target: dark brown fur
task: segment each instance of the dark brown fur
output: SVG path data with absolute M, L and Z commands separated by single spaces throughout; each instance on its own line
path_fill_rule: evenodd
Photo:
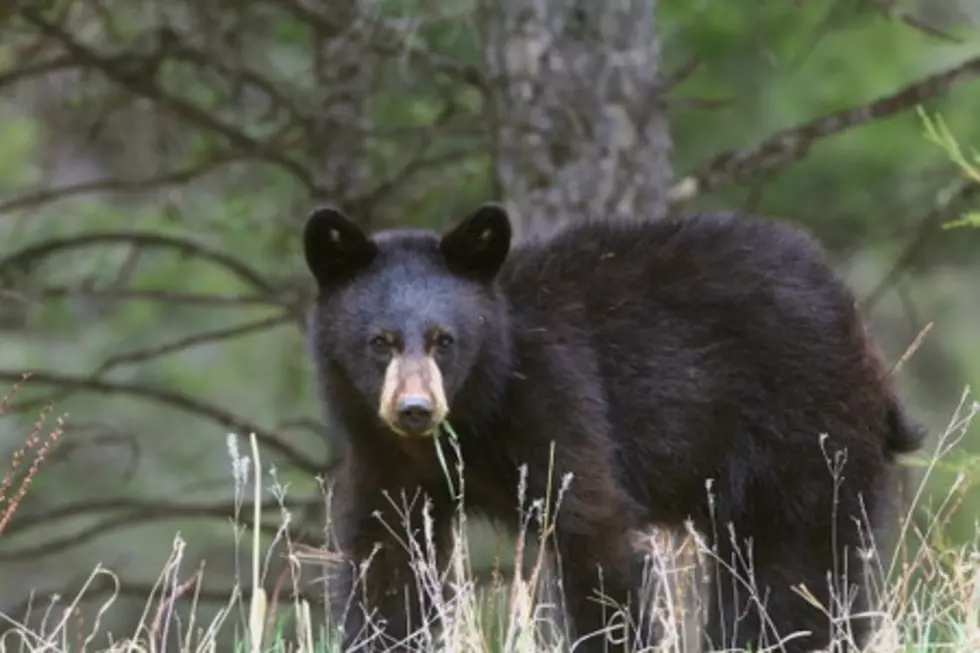
M 551 441 L 555 441 L 556 484 L 568 472 L 573 478 L 560 508 L 552 551 L 561 554 L 563 590 L 573 639 L 601 629 L 608 612 L 592 599 L 602 570 L 603 594 L 636 605 L 643 561 L 631 544 L 631 534 L 652 524 L 676 527 L 690 519 L 727 564 L 750 558 L 758 596 L 767 600 L 768 627 L 749 597 L 722 569 L 716 579 L 706 636 L 714 647 L 770 644 L 803 629 L 812 635 L 787 641 L 784 650 L 794 653 L 826 645 L 833 632 L 830 622 L 790 588 L 800 583 L 833 610 L 826 574 L 837 572 L 835 587 L 861 584 L 860 550 L 869 544 L 854 520 L 882 527 L 889 501 L 894 454 L 918 448 L 922 430 L 903 412 L 883 360 L 864 329 L 849 291 L 829 270 L 815 242 L 787 224 L 712 213 L 653 223 L 614 221 L 571 226 L 550 239 L 509 248 L 510 229 L 503 211 L 487 205 L 443 237 L 426 231 L 392 231 L 370 240 L 336 211 L 315 213 L 306 231 L 306 258 L 321 290 L 311 317 L 311 343 L 325 402 L 343 451 L 334 516 L 339 545 L 351 561 L 363 561 L 382 543 L 367 573 L 366 602 L 383 620 L 390 644 L 422 625 L 423 606 L 405 556 L 377 515 L 402 532 L 401 521 L 386 496 L 425 494 L 432 500 L 437 546 L 446 551 L 454 507 L 430 440 L 397 436 L 376 415 L 383 361 L 373 360 L 365 344 L 375 331 L 398 329 L 407 350 L 422 351 L 426 330 L 437 327 L 455 335 L 454 349 L 438 354 L 451 423 L 459 436 L 466 477 L 466 507 L 516 528 L 520 464 L 528 465 L 528 497 L 546 495 Z M 357 606 L 340 614 L 348 646 L 365 630 L 365 613 Z M 847 622 L 859 644 L 869 633 L 866 619 Z M 577 651 L 605 650 L 599 635 L 577 644 Z M 354 582 L 347 566 L 340 576 L 341 601 Z M 848 612 L 867 609 L 867 595 L 858 590 Z M 415 529 L 421 528 L 420 499 L 409 512 Z M 633 638 L 650 643 L 645 623 Z

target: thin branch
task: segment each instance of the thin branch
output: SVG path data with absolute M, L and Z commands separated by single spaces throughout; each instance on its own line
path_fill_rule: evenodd
M 73 420 L 65 426 L 66 433 L 71 434 L 46 458 L 46 466 L 50 467 L 61 462 L 68 462 L 76 451 L 89 447 L 97 448 L 101 453 L 112 447 L 119 445 L 127 450 L 128 458 L 120 474 L 121 481 L 127 482 L 133 479 L 139 470 L 142 454 L 140 443 L 135 434 L 131 432 L 121 432 L 109 425 L 95 422 L 81 422 Z M 85 432 L 99 431 L 96 435 L 86 436 Z M 56 404 L 62 397 L 48 403 Z
M 888 20 L 897 20 L 918 31 L 928 36 L 946 41 L 950 43 L 963 44 L 964 40 L 945 32 L 921 20 L 907 11 L 900 8 L 895 0 L 862 0 L 868 5 L 881 14 Z
M 0 89 L 29 79 L 74 67 L 78 65 L 70 55 L 62 55 L 43 61 L 16 65 L 7 70 L 0 72 Z
M 488 85 L 479 68 L 461 62 L 454 58 L 416 47 L 412 47 L 406 44 L 402 31 L 376 21 L 374 27 L 376 37 L 371 40 L 370 47 L 387 56 L 412 57 L 432 72 L 445 74 L 486 93 Z M 339 35 L 349 28 L 330 4 L 325 5 L 325 10 L 318 12 L 306 7 L 300 0 L 280 0 L 280 4 L 286 7 L 302 22 L 312 26 L 320 34 L 330 37 Z
M 31 512 L 22 508 L 16 513 L 4 533 L 4 543 L 23 532 L 45 527 L 55 523 L 62 523 L 67 520 L 94 516 L 105 513 L 125 512 L 130 513 L 144 513 L 151 518 L 233 518 L 235 514 L 250 514 L 253 509 L 251 502 L 244 502 L 238 506 L 232 501 L 196 504 L 123 498 L 112 498 L 83 501 L 59 506 L 43 511 Z M 274 511 L 283 507 L 296 510 L 309 507 L 311 501 L 299 501 L 288 499 L 271 499 L 263 503 L 261 507 L 263 511 Z
M 33 562 L 45 557 L 60 554 L 103 537 L 111 535 L 116 531 L 144 523 L 174 518 L 179 519 L 200 518 L 211 519 L 214 515 L 186 514 L 150 514 L 140 511 L 132 511 L 104 519 L 72 533 L 52 538 L 40 543 L 34 543 L 15 549 L 0 552 L 0 564 Z M 263 524 L 260 530 L 273 536 L 278 530 L 278 526 Z M 246 524 L 250 529 L 252 524 Z
M 172 519 L 195 519 L 234 518 L 234 506 L 230 504 L 222 506 L 169 505 L 143 501 L 137 508 L 123 511 L 72 533 L 47 540 L 41 543 L 34 542 L 18 549 L 0 552 L 0 564 L 31 561 L 65 552 L 110 534 L 136 525 Z M 282 525 L 262 522 L 259 526 L 260 533 L 272 538 L 284 537 L 293 544 L 312 544 L 310 539 L 318 536 L 300 527 L 286 528 L 284 533 Z M 278 501 L 263 505 L 263 511 L 279 508 Z M 253 523 L 244 519 L 241 523 L 246 532 L 253 530 Z M 307 508 L 316 504 L 308 503 Z
M 847 10 L 851 8 L 851 4 L 849 0 L 832 2 L 817 24 L 809 34 L 804 36 L 798 50 L 786 63 L 786 70 L 790 71 L 799 68 L 816 48 L 822 39 L 836 27 L 840 27 Z
M 130 364 L 147 361 L 197 346 L 236 338 L 289 323 L 293 317 L 288 314 L 280 314 L 269 317 L 229 327 L 194 334 L 166 343 L 149 348 L 142 349 L 116 355 L 107 359 L 98 367 L 92 376 L 100 376 L 113 368 L 126 364 Z
M 19 210 L 33 209 L 41 205 L 76 196 L 104 192 L 120 193 L 125 192 L 142 192 L 159 189 L 163 187 L 184 184 L 194 181 L 205 173 L 212 171 L 220 166 L 240 160 L 240 156 L 215 157 L 199 165 L 139 180 L 115 179 L 102 179 L 60 187 L 35 191 L 5 201 L 0 204 L 0 213 L 7 213 Z
M 942 231 L 942 223 L 948 215 L 949 207 L 958 203 L 970 200 L 980 195 L 980 185 L 971 179 L 964 179 L 955 188 L 939 201 L 937 205 L 921 220 L 915 233 L 884 276 L 860 303 L 861 309 L 866 312 L 873 310 L 891 287 L 899 281 L 904 273 L 921 255 Z
M 109 395 L 123 395 L 152 401 L 211 421 L 226 429 L 241 435 L 255 433 L 258 440 L 263 446 L 279 454 L 302 471 L 313 474 L 321 473 L 325 465 L 313 460 L 259 426 L 222 408 L 172 390 L 130 383 L 123 383 L 99 380 L 50 372 L 31 372 L 31 384 L 44 384 L 62 387 L 69 390 Z M 22 378 L 22 372 L 0 370 L 0 381 L 15 382 Z
M 907 109 L 928 99 L 943 94 L 953 86 L 980 74 L 980 57 L 976 57 L 948 70 L 927 77 L 905 87 L 897 92 L 869 103 L 843 110 L 779 132 L 752 147 L 727 151 L 715 157 L 702 171 L 681 180 L 670 190 L 670 203 L 675 207 L 709 192 L 722 185 L 736 182 L 785 167 L 801 158 L 816 141 Z
M 149 289 L 100 289 L 81 287 L 59 286 L 49 286 L 35 292 L 30 299 L 34 300 L 38 297 L 51 298 L 80 297 L 120 300 L 141 300 L 165 303 L 205 306 L 236 306 L 279 307 L 283 305 L 277 298 L 266 295 L 249 294 L 235 295 L 223 295 L 204 293 L 185 293 L 173 291 Z
M 661 82 L 661 86 L 657 91 L 664 96 L 681 84 L 697 71 L 703 64 L 703 59 L 698 55 L 694 55 L 675 69 L 664 76 Z
M 143 362 L 201 344 L 234 338 L 293 321 L 295 317 L 291 313 L 287 313 L 232 327 L 194 334 L 169 343 L 108 358 L 92 374 L 90 378 L 98 378 L 119 365 L 137 362 Z M 71 390 L 64 390 L 17 403 L 12 412 L 18 413 L 33 412 L 40 406 L 59 402 L 71 394 Z M 100 296 L 110 296 L 115 299 L 150 299 L 160 301 L 174 301 L 171 292 L 162 297 L 158 296 L 149 297 L 136 294 L 136 291 L 109 291 Z M 248 298 L 234 298 L 198 295 L 191 298 L 201 303 L 215 304 L 217 300 L 223 300 L 222 305 L 247 303 Z M 73 294 L 69 291 L 59 294 L 46 290 L 40 294 L 50 296 L 63 296 Z M 260 303 L 265 304 L 265 299 L 257 299 Z M 88 296 L 100 294 L 88 292 Z M 178 297 L 177 301 L 188 297 Z
M 462 147 L 429 156 L 424 155 L 431 141 L 428 141 L 418 149 L 421 150 L 388 179 L 367 190 L 362 197 L 357 198 L 351 203 L 358 208 L 359 214 L 368 214 L 373 207 L 379 204 L 414 176 L 429 169 L 439 168 L 466 158 L 472 156 L 475 152 L 473 147 Z
M 293 320 L 293 316 L 287 312 L 282 314 L 230 327 L 198 333 L 163 344 L 109 357 L 90 375 L 92 379 L 100 378 L 113 369 L 122 365 L 144 362 L 204 344 L 210 344 L 239 337 L 289 323 Z M 45 403 L 52 402 L 57 403 L 66 397 L 71 391 L 60 392 L 51 397 L 45 397 Z
M 193 241 L 184 237 L 151 232 L 133 231 L 106 231 L 104 232 L 89 232 L 73 236 L 48 239 L 23 248 L 0 259 L 0 274 L 11 268 L 26 268 L 37 261 L 66 251 L 104 245 L 121 244 L 135 247 L 173 249 L 182 254 L 208 261 L 227 270 L 263 293 L 274 294 L 278 289 L 259 272 L 249 265 L 231 255 Z
M 42 13 L 35 6 L 27 6 L 21 10 L 20 14 L 46 36 L 58 42 L 81 64 L 100 71 L 104 76 L 135 95 L 152 100 L 188 122 L 222 137 L 237 148 L 278 165 L 287 171 L 316 197 L 320 192 L 310 172 L 300 163 L 271 148 L 231 125 L 226 123 L 192 103 L 169 94 L 157 84 L 154 77 L 146 74 L 133 74 L 132 69 L 120 64 L 129 61 L 131 57 L 111 57 L 100 54 L 57 25 L 43 18 Z
M 232 69 L 208 53 L 194 49 L 183 43 L 168 54 L 174 61 L 181 61 L 202 71 L 211 70 L 226 79 L 234 79 L 237 83 L 244 82 L 256 89 L 267 97 L 270 105 L 270 114 L 275 115 L 279 110 L 291 117 L 294 124 L 299 125 L 309 131 L 312 127 L 312 119 L 308 114 L 300 110 L 298 106 L 279 89 L 275 83 L 258 74 L 254 70 L 244 69 Z

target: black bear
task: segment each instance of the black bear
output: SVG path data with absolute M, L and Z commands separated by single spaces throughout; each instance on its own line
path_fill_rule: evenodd
M 414 581 L 405 545 L 390 528 L 408 523 L 421 539 L 421 499 L 406 509 L 397 497 L 428 495 L 436 550 L 449 545 L 455 505 L 431 439 L 445 419 L 453 427 L 464 466 L 465 507 L 516 528 L 522 464 L 528 498 L 542 498 L 566 473 L 572 476 L 557 515 L 550 551 L 558 556 L 570 640 L 578 651 L 606 651 L 603 631 L 613 610 L 599 596 L 628 607 L 619 616 L 634 644 L 652 644 L 657 636 L 647 611 L 637 609 L 645 553 L 635 547 L 634 534 L 653 524 L 672 527 L 691 522 L 718 554 L 705 637 L 712 649 L 782 644 L 791 653 L 825 647 L 834 638 L 861 645 L 870 633 L 862 570 L 874 531 L 884 524 L 896 453 L 917 450 L 925 433 L 903 410 L 884 361 L 861 322 L 852 295 L 826 264 L 821 250 L 809 236 L 787 224 L 729 214 L 694 214 L 651 222 L 614 220 L 574 223 L 552 236 L 511 246 L 511 226 L 504 208 L 486 203 L 444 234 L 406 228 L 367 235 L 341 212 L 327 207 L 313 211 L 303 233 L 305 258 L 319 291 L 311 311 L 309 336 L 323 402 L 337 432 L 342 461 L 336 479 L 333 520 L 338 546 L 349 564 L 341 565 L 335 613 L 343 628 L 345 647 L 366 639 L 379 648 L 407 646 L 413 629 L 423 626 L 427 602 Z M 834 622 L 792 588 L 803 584 L 829 613 L 852 615 Z

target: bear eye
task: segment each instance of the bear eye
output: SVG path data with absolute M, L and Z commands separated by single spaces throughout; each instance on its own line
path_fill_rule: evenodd
M 390 340 L 385 334 L 380 334 L 370 338 L 369 345 L 374 352 L 378 354 L 386 354 L 389 352 L 391 345 Z
M 445 333 L 440 333 L 436 338 L 435 344 L 437 348 L 443 351 L 447 350 L 452 347 L 455 341 L 453 337 L 449 334 Z

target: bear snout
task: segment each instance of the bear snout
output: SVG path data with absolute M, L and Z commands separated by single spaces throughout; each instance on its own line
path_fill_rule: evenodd
M 448 408 L 442 375 L 435 360 L 430 355 L 411 355 L 400 354 L 393 356 L 387 367 L 382 388 L 379 415 L 392 431 L 402 436 L 419 436 L 431 434 L 447 416 Z

